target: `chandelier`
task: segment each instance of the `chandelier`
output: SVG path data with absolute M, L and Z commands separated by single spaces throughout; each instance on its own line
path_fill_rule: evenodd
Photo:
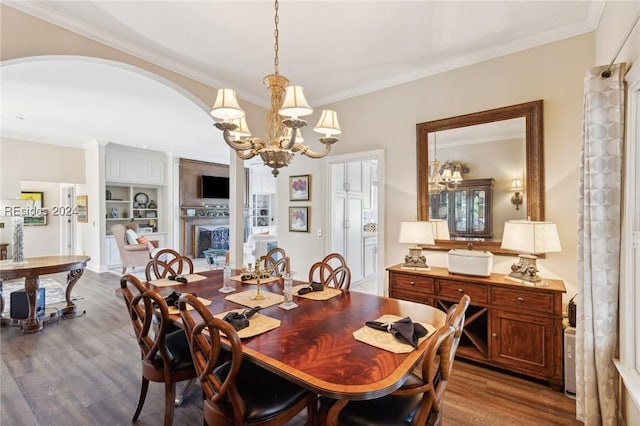
M 430 165 L 430 173 L 428 185 L 428 190 L 429 194 L 437 195 L 444 191 L 455 189 L 463 180 L 462 173 L 463 165 L 459 162 L 455 162 L 447 161 L 441 168 L 440 163 L 437 158 L 437 147 L 436 134 L 434 131 L 434 159 Z
M 289 164 L 296 152 L 311 158 L 322 158 L 330 152 L 332 144 L 339 140 L 334 136 L 341 133 L 336 112 L 331 110 L 323 110 L 319 122 L 313 130 L 325 136 L 318 139 L 325 146 L 322 152 L 311 151 L 300 136 L 300 128 L 306 126 L 307 122 L 300 118 L 312 113 L 313 109 L 308 105 L 301 86 L 289 85 L 289 80 L 279 73 L 279 32 L 278 28 L 279 18 L 278 14 L 279 2 L 275 0 L 275 39 L 274 74 L 267 75 L 263 80 L 271 95 L 271 106 L 265 122 L 266 138 L 252 137 L 245 120 L 245 111 L 240 108 L 234 90 L 224 88 L 218 90 L 217 97 L 210 114 L 217 120 L 215 127 L 222 131 L 224 140 L 236 153 L 239 158 L 246 160 L 259 155 L 266 166 L 273 168 L 272 174 L 277 177 L 281 168 Z

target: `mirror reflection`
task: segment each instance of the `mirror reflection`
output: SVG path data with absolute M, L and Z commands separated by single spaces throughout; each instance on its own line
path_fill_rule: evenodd
M 500 251 L 500 242 L 505 221 L 519 219 L 544 220 L 544 180 L 542 126 L 542 100 L 423 123 L 417 124 L 418 184 L 418 220 L 434 220 L 434 228 L 442 229 L 446 225 L 447 230 L 436 237 L 436 249 L 447 249 L 467 246 L 470 241 L 474 247 L 488 249 L 495 253 Z

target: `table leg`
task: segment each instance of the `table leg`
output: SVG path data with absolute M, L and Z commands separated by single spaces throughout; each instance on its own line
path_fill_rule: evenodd
M 43 321 L 36 316 L 36 294 L 39 287 L 39 276 L 35 277 L 29 277 L 25 278 L 25 290 L 26 290 L 29 308 L 29 314 L 22 324 L 23 333 L 33 333 L 42 330 L 43 326 Z
M 71 300 L 72 289 L 83 274 L 84 270 L 83 268 L 70 271 L 67 276 L 67 283 L 65 296 L 67 305 L 61 309 L 61 315 L 64 317 L 73 316 L 76 312 L 76 304 Z

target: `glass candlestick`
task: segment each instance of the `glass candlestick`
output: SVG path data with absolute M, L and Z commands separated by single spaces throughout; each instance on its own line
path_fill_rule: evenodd
M 231 267 L 229 263 L 225 263 L 224 265 L 223 272 L 223 286 L 219 291 L 224 293 L 228 293 L 232 292 L 236 290 L 235 284 L 236 283 L 231 280 Z
M 284 282 L 284 292 L 283 290 L 284 298 L 284 302 L 279 305 L 280 308 L 288 310 L 295 308 L 298 306 L 293 300 L 293 276 L 296 272 L 284 272 L 282 275 Z

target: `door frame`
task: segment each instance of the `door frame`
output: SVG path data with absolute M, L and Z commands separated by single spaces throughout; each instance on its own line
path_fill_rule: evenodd
M 331 237 L 333 233 L 331 222 L 331 217 L 333 178 L 331 169 L 334 164 L 344 163 L 356 161 L 377 160 L 378 165 L 377 170 L 378 194 L 377 206 L 378 218 L 377 230 L 378 238 L 378 249 L 376 253 L 376 266 L 377 294 L 381 295 L 385 295 L 385 269 L 384 265 L 385 229 L 385 152 L 382 148 L 375 150 L 371 150 L 339 155 L 332 155 L 326 158 L 324 165 L 324 174 L 327 178 L 327 183 L 324 187 L 324 199 L 330 201 L 325 206 L 325 227 L 328 236 L 325 240 L 325 252 L 331 251 Z

